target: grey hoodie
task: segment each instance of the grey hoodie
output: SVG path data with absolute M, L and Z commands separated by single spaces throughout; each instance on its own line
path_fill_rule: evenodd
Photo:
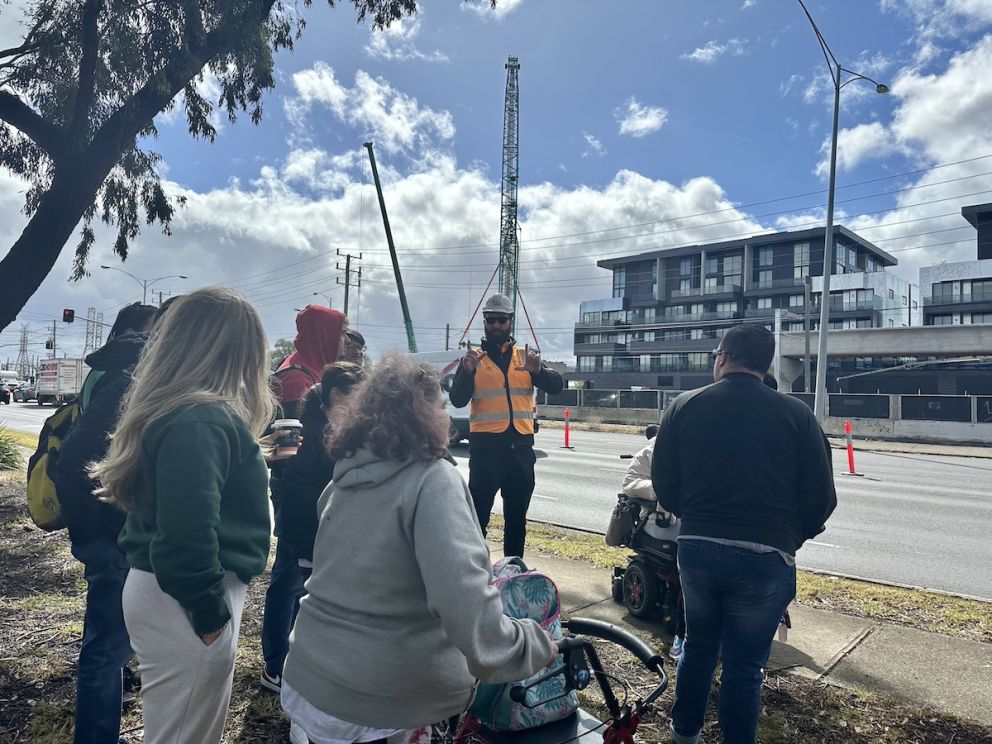
M 536 622 L 505 617 L 499 595 L 491 585 L 491 562 L 465 482 L 447 461 L 384 461 L 365 449 L 335 463 L 334 480 L 321 498 L 322 509 L 314 551 L 314 566 L 291 638 L 284 673 L 285 682 L 317 708 L 347 722 L 384 728 L 415 728 L 461 713 L 469 705 L 475 678 L 488 682 L 506 682 L 527 678 L 551 658 L 551 642 Z

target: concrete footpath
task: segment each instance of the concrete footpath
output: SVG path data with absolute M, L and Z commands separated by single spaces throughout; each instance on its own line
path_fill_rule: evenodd
M 774 642 L 768 669 L 781 670 L 841 686 L 861 688 L 898 698 L 912 704 L 926 705 L 992 726 L 992 645 L 925 632 L 901 626 L 793 605 L 790 610 L 793 625 L 786 643 Z M 667 649 L 670 639 L 658 625 L 632 618 L 611 596 L 611 571 L 580 562 L 531 551 L 526 556 L 527 565 L 548 574 L 559 585 L 564 615 L 600 619 L 632 628 L 656 647 Z M 494 557 L 502 553 L 497 546 L 490 544 Z

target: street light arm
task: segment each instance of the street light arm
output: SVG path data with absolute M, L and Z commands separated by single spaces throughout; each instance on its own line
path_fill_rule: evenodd
M 840 64 L 833 53 L 809 12 L 803 0 L 798 0 L 807 18 L 811 25 L 818 40 L 833 82 L 835 87 L 839 87 L 841 83 L 839 77 L 839 72 L 835 72 L 835 68 L 841 68 Z
M 888 86 L 877 81 L 864 74 L 858 73 L 847 68 L 839 67 L 840 71 L 853 76 L 839 85 L 841 89 L 849 83 L 859 80 L 864 80 L 873 83 L 876 87 L 876 91 L 880 93 L 888 93 Z
M 142 279 L 127 271 L 118 267 L 111 266 L 107 265 L 101 265 L 100 267 L 101 269 L 118 271 L 118 272 L 123 273 L 130 277 L 136 281 L 144 287 L 146 283 Z
M 165 275 L 146 281 L 145 286 L 149 287 L 155 283 L 162 280 L 172 278 L 178 278 L 185 279 L 189 277 L 182 275 Z

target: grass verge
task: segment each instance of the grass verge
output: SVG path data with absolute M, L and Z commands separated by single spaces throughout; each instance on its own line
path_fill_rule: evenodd
M 85 586 L 80 565 L 72 559 L 65 533 L 44 533 L 32 527 L 25 512 L 23 485 L 0 485 L 0 626 L 5 641 L 0 656 L 0 740 L 6 744 L 62 744 L 72 739 L 75 662 L 78 654 Z M 765 683 L 758 744 L 918 744 L 927 743 L 992 744 L 992 729 L 961 721 L 937 711 L 903 705 L 892 698 L 838 689 L 788 675 L 772 675 Z M 289 725 L 282 713 L 276 696 L 261 689 L 256 678 L 261 665 L 259 637 L 267 573 L 250 585 L 242 622 L 232 701 L 222 744 L 285 744 Z M 631 685 L 631 700 L 652 687 L 650 675 L 623 651 L 604 644 L 599 651 L 609 671 Z M 582 541 L 540 525 L 534 525 L 529 534 L 534 547 L 581 559 Z M 667 744 L 672 687 L 637 731 L 642 744 Z M 136 744 L 142 736 L 140 697 L 126 706 L 121 729 L 125 741 Z M 722 739 L 712 705 L 703 731 L 702 744 L 715 744 Z M 594 686 L 583 693 L 583 704 L 596 713 L 603 712 L 602 696 Z M 585 547 L 601 561 L 614 562 L 616 557 L 605 551 L 594 551 L 592 542 Z M 501 520 L 494 518 L 492 537 L 497 537 Z M 567 544 L 580 551 L 565 553 Z
M 914 628 L 992 644 L 992 604 L 933 592 L 895 587 L 798 571 L 796 603 L 814 608 L 835 611 L 868 619 L 899 623 Z M 527 546 L 555 556 L 582 561 L 607 570 L 624 564 L 633 551 L 606 546 L 602 536 L 540 524 L 528 523 Z M 502 539 L 503 522 L 501 515 L 493 514 L 488 538 L 499 543 Z

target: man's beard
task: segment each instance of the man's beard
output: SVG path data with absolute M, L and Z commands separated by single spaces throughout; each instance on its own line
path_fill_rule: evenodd
M 490 328 L 486 330 L 486 336 L 487 340 L 494 344 L 499 345 L 506 343 L 510 337 L 509 328 L 499 327 L 501 328 Z

